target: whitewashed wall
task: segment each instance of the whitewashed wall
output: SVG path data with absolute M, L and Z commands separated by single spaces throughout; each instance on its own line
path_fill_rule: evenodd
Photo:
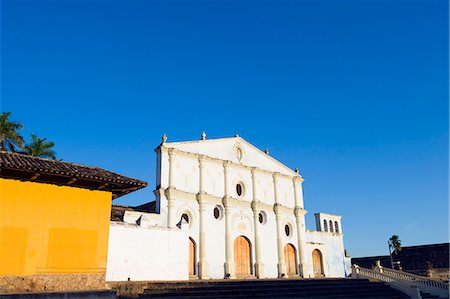
M 110 225 L 106 281 L 125 281 L 129 279 L 132 281 L 147 280 L 188 280 L 188 241 L 187 232 L 180 229 L 172 229 L 152 226 L 148 227 L 118 222 L 111 222 Z
M 207 244 L 214 244 L 206 247 L 206 259 L 209 263 L 208 268 L 208 273 L 211 278 L 215 278 L 219 279 L 224 278 L 225 274 L 225 270 L 224 266 L 225 262 L 225 218 L 224 216 L 219 219 L 215 219 L 213 216 L 213 210 L 216 205 L 214 204 L 208 204 L 206 211 L 207 218 L 209 219 L 208 224 L 208 228 L 205 236 Z
M 277 236 L 276 227 L 275 212 L 269 210 L 265 212 L 267 216 L 267 223 L 263 225 L 260 225 L 260 235 L 261 249 L 261 257 L 264 267 L 264 276 L 268 278 L 278 278 L 278 272 L 277 265 L 278 261 L 277 256 Z
M 327 232 L 311 231 L 307 230 L 308 243 L 307 241 L 308 261 L 309 265 L 312 269 L 312 252 L 317 248 L 322 254 L 324 273 L 326 277 L 345 277 L 347 273 L 346 272 L 346 264 L 347 262 L 344 255 L 343 235 L 334 233 Z

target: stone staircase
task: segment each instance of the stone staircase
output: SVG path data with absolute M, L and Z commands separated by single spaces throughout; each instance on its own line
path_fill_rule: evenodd
M 410 298 L 405 294 L 392 288 L 388 285 L 381 282 L 373 282 L 366 279 L 262 279 L 258 280 L 224 280 L 173 282 L 162 282 L 149 284 L 139 296 L 139 298 L 311 298 L 343 298 L 350 299 L 354 298 L 363 299 L 375 298 L 380 299 L 386 299 L 390 298 L 394 299 Z

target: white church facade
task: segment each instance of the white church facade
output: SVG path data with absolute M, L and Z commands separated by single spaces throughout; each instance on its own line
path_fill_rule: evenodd
M 208 140 L 203 133 L 201 140 L 182 142 L 167 142 L 165 135 L 163 141 L 155 150 L 157 155 L 157 170 L 155 195 L 156 205 L 155 213 L 136 211 L 126 211 L 121 222 L 111 222 L 106 280 L 111 281 L 134 280 L 171 280 L 195 278 L 203 279 L 242 278 L 344 277 L 349 273 L 350 261 L 344 250 L 341 216 L 321 213 L 315 214 L 317 231 L 307 230 L 305 224 L 305 211 L 302 187 L 303 179 L 298 171 L 294 171 L 238 136 Z

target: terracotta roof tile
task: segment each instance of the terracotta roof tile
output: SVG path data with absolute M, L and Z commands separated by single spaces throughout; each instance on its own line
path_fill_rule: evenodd
M 18 179 L 27 181 L 31 181 L 33 176 L 39 173 L 39 177 L 34 179 L 37 182 L 45 182 L 91 189 L 111 191 L 115 198 L 142 188 L 147 186 L 146 182 L 128 177 L 96 167 L 88 166 L 62 161 L 46 159 L 22 154 L 0 151 L 0 177 Z M 64 180 L 64 178 L 70 178 L 71 180 Z

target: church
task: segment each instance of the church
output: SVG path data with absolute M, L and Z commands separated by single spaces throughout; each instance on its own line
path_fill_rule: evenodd
M 204 132 L 199 140 L 180 142 L 168 142 L 165 134 L 161 143 L 156 149 L 156 173 L 155 202 L 134 208 L 124 207 L 117 218 L 111 220 L 110 227 L 106 281 L 210 279 L 321 277 L 346 277 L 350 271 L 350 260 L 344 249 L 341 216 L 324 213 L 315 213 L 316 230 L 307 230 L 305 223 L 305 208 L 302 188 L 304 180 L 297 169 L 293 170 L 270 156 L 268 150 L 262 151 L 239 136 L 229 138 L 207 139 Z

